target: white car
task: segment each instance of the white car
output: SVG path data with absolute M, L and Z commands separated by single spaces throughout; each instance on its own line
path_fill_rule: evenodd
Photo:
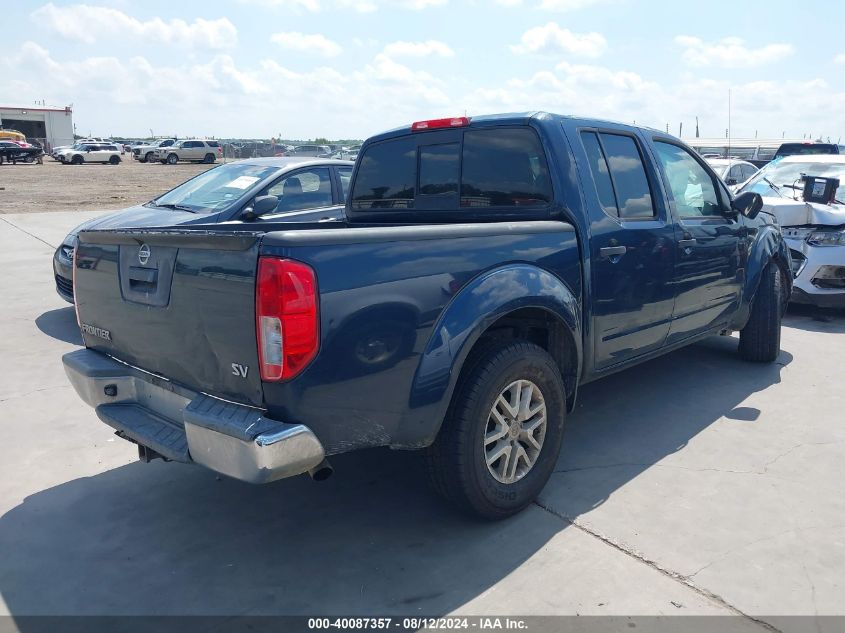
M 736 187 L 747 181 L 756 174 L 759 170 L 756 166 L 749 162 L 736 159 L 714 158 L 706 158 L 708 163 L 719 177 L 730 187 Z
M 105 143 L 78 143 L 69 149 L 58 152 L 57 157 L 62 163 L 67 164 L 80 165 L 86 163 L 105 163 L 116 165 L 121 162 L 121 151 L 116 145 Z
M 845 155 L 794 155 L 771 162 L 740 188 L 739 192 L 755 192 L 763 196 L 763 211 L 775 216 L 782 228 L 783 234 L 790 249 L 794 277 L 793 302 L 832 308 L 845 308 Z M 842 184 L 829 203 L 806 202 L 803 196 L 804 186 L 803 175 L 839 179 Z
M 53 147 L 50 156 L 55 160 L 60 161 L 59 154 L 72 149 L 77 145 L 88 143 L 109 143 L 110 141 L 98 138 L 84 138 L 76 140 L 72 145 Z

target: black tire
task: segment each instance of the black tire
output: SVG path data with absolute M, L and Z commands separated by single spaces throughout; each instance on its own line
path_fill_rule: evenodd
M 559 369 L 550 355 L 538 346 L 524 341 L 499 341 L 484 345 L 468 359 L 443 424 L 434 443 L 425 450 L 426 466 L 432 485 L 436 491 L 464 511 L 486 519 L 502 519 L 521 511 L 535 499 L 547 482 L 554 469 L 560 451 L 566 407 L 565 389 Z M 532 466 L 523 476 L 512 483 L 503 483 L 496 479 L 488 467 L 484 440 L 494 403 L 507 387 L 518 380 L 530 380 L 541 392 L 546 408 L 546 428 L 542 446 Z
M 148 162 L 150 163 L 154 161 L 154 153 L 149 151 L 141 161 L 142 162 Z
M 166 159 L 166 163 L 172 165 L 176 165 L 178 162 L 178 156 L 174 153 L 169 153 Z
M 70 160 L 71 164 L 76 165 L 80 165 L 84 163 L 84 158 L 80 155 L 76 155 Z
M 752 302 L 750 319 L 740 332 L 739 353 L 742 359 L 750 362 L 769 363 L 776 361 L 780 351 L 781 322 L 784 304 L 783 298 L 782 271 L 775 262 L 770 262 L 763 271 L 757 292 Z
M 109 159 L 109 164 L 114 165 L 118 165 L 120 162 L 120 158 L 117 156 L 111 156 Z
M 212 164 L 214 163 L 216 159 L 214 155 L 211 153 L 209 153 L 205 155 L 203 162 L 205 164 Z

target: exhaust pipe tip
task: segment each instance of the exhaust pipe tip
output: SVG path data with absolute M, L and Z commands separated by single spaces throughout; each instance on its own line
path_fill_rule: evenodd
M 333 468 L 325 458 L 318 465 L 308 470 L 309 476 L 315 481 L 324 481 L 330 477 L 333 473 Z

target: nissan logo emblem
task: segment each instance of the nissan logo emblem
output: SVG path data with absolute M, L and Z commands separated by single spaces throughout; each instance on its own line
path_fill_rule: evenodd
M 138 256 L 139 261 L 141 265 L 146 265 L 150 257 L 151 253 L 150 247 L 146 244 L 142 244 L 139 249 Z

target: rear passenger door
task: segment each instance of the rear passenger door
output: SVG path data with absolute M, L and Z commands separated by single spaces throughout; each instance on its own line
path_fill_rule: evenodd
M 202 160 L 204 153 L 204 143 L 197 141 L 187 141 L 185 145 L 186 150 L 183 154 L 182 158 L 189 160 Z
M 641 138 L 620 129 L 580 128 L 571 145 L 575 152 L 589 215 L 591 238 L 589 243 L 592 293 L 592 321 L 595 370 L 606 369 L 657 349 L 663 345 L 669 332 L 674 300 L 673 281 L 675 258 L 674 230 L 653 163 L 646 159 Z

